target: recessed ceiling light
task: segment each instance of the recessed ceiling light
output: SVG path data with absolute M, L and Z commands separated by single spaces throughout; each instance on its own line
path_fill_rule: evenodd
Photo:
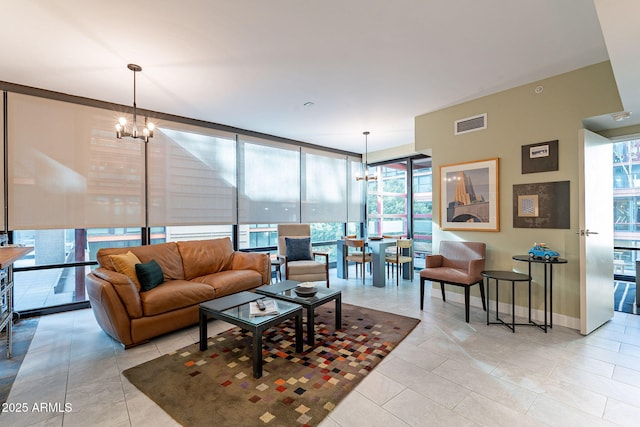
M 631 114 L 630 112 L 622 111 L 624 112 L 620 112 L 612 114 L 611 115 L 614 121 L 618 121 L 617 122 L 625 120 L 630 118 Z
M 308 101 L 307 103 L 306 101 L 303 105 L 303 106 L 307 107 L 311 107 L 316 104 L 313 103 L 315 102 Z

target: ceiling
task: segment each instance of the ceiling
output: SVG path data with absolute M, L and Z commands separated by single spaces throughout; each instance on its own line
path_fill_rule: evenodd
M 634 18 L 640 17 L 640 3 L 636 0 L 595 0 L 598 10 L 591 0 L 453 0 L 339 0 L 235 0 L 127 0 L 0 0 L 3 22 L 0 28 L 0 80 L 125 105 L 133 104 L 133 77 L 126 64 L 137 63 L 144 69 L 137 77 L 137 104 L 139 108 L 203 120 L 358 153 L 364 152 L 363 130 L 370 131 L 369 151 L 414 143 L 414 116 L 610 59 L 625 107 L 638 112 L 623 124 L 640 123 L 640 85 L 636 84 L 640 63 L 635 43 L 640 37 Z

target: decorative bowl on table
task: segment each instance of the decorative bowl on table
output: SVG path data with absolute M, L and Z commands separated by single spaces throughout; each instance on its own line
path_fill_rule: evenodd
M 316 288 L 314 283 L 310 282 L 303 282 L 298 285 L 298 286 L 294 288 L 294 292 L 295 292 L 297 296 L 304 298 L 311 297 L 315 296 L 317 292 L 317 288 Z

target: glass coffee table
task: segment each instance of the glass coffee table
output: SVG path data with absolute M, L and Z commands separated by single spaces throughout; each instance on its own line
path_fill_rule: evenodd
M 256 293 L 243 291 L 199 304 L 199 332 L 200 338 L 199 347 L 200 351 L 204 351 L 208 348 L 207 335 L 207 321 L 209 317 L 228 322 L 252 333 L 253 338 L 252 347 L 253 377 L 258 378 L 262 377 L 262 335 L 265 330 L 286 320 L 295 317 L 295 346 L 298 353 L 303 352 L 302 327 L 302 317 L 303 313 L 301 305 L 285 301 L 278 301 L 278 314 L 254 317 L 250 315 L 249 303 L 265 297 Z
M 294 292 L 294 288 L 298 286 L 301 282 L 290 280 L 286 280 L 279 283 L 269 285 L 265 285 L 255 289 L 256 293 L 271 297 L 278 300 L 290 302 L 298 304 L 304 307 L 307 313 L 307 343 L 311 346 L 315 346 L 315 308 L 331 301 L 335 301 L 335 330 L 342 329 L 341 320 L 341 291 L 319 286 L 316 287 L 317 293 L 312 297 L 300 297 Z

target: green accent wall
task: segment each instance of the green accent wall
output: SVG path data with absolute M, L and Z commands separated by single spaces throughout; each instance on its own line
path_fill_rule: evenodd
M 514 270 L 527 273 L 527 263 L 512 260 L 513 255 L 526 254 L 534 242 L 544 242 L 568 260 L 568 264 L 555 266 L 553 297 L 554 323 L 579 329 L 580 310 L 578 212 L 578 153 L 579 131 L 583 126 L 583 119 L 623 110 L 610 63 L 607 61 L 419 116 L 415 117 L 415 151 L 421 152 L 431 151 L 433 158 L 434 184 L 433 202 L 434 218 L 434 253 L 440 240 L 484 241 L 487 245 L 487 269 Z M 444 165 L 499 157 L 499 204 L 500 232 L 455 231 L 439 231 L 440 211 L 439 166 Z M 513 184 L 570 181 L 570 229 L 543 229 L 513 228 Z M 525 174 L 521 174 L 521 146 L 553 140 L 559 140 L 559 171 Z M 487 129 L 454 136 L 454 121 L 478 115 L 487 112 Z M 541 286 L 536 286 L 531 307 L 542 310 L 543 306 Z M 535 284 L 543 281 L 542 266 L 534 264 L 532 273 Z M 524 285 L 515 301 L 519 305 L 526 306 L 526 293 Z M 534 90 L 539 86 L 544 88 L 540 94 Z M 472 293 L 479 297 L 479 292 L 476 286 Z

